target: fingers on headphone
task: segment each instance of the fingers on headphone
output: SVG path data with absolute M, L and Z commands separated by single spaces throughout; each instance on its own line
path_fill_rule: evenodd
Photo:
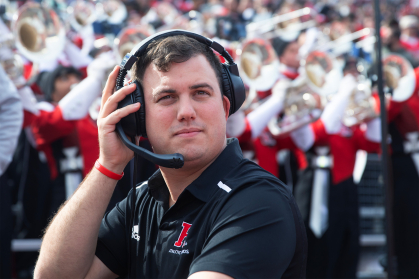
M 140 107 L 140 103 L 135 103 L 119 109 L 118 109 L 109 114 L 106 118 L 106 120 L 105 120 L 107 125 L 114 125 L 118 123 L 123 118 L 134 112 L 138 111 Z
M 103 112 L 102 116 L 105 117 L 117 109 L 118 103 L 124 99 L 124 98 L 135 90 L 136 86 L 134 83 L 130 85 L 122 88 L 107 98 L 103 107 Z
M 116 79 L 118 75 L 120 66 L 115 66 L 111 73 L 109 75 L 105 86 L 102 93 L 102 107 L 103 107 L 108 98 L 112 95 L 116 84 Z

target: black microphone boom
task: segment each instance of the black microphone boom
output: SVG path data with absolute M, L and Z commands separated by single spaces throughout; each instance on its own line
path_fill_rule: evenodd
M 184 163 L 184 159 L 182 155 L 178 153 L 172 154 L 157 154 L 153 153 L 148 150 L 136 145 L 130 141 L 127 137 L 124 132 L 121 124 L 117 122 L 116 126 L 116 130 L 115 130 L 122 141 L 128 148 L 147 160 L 157 165 L 168 168 L 173 168 L 178 169 L 183 167 Z

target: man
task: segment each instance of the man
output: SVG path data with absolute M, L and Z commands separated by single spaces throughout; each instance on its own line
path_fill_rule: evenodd
M 302 222 L 291 194 L 277 179 L 242 157 L 237 140 L 226 140 L 225 134 L 230 105 L 229 99 L 221 93 L 221 65 L 211 49 L 188 37 L 182 36 L 171 36 L 151 43 L 136 65 L 134 77 L 143 84 L 147 134 L 155 153 L 164 154 L 179 152 L 184 156 L 185 163 L 181 169 L 160 168 L 151 178 L 136 188 L 137 199 L 135 207 L 126 199 L 119 204 L 101 220 L 117 182 L 94 168 L 71 198 L 55 217 L 46 232 L 35 272 L 35 278 L 59 278 L 65 276 L 71 278 L 113 278 L 129 276 L 145 278 L 238 278 L 242 277 L 279 278 L 304 278 L 306 245 Z M 101 110 L 98 120 L 100 152 L 98 162 L 111 173 L 120 174 L 134 155 L 119 139 L 115 132 L 115 125 L 124 117 L 139 110 L 138 103 L 116 110 L 118 102 L 135 89 L 135 84 L 123 88 L 112 94 L 118 72 L 117 66 L 109 77 L 103 93 Z M 133 213 L 133 228 L 129 221 Z

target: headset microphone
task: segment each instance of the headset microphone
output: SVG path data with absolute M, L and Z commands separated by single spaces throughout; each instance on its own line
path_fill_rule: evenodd
M 178 153 L 172 154 L 157 154 L 153 153 L 146 149 L 138 146 L 133 143 L 129 140 L 125 134 L 123 129 L 121 123 L 116 123 L 116 131 L 122 141 L 128 148 L 147 160 L 148 160 L 157 165 L 168 168 L 177 168 L 175 169 L 181 168 L 184 164 L 184 160 L 182 155 Z

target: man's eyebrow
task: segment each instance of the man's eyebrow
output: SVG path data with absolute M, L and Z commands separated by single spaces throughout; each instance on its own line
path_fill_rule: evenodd
M 189 87 L 189 89 L 192 89 L 205 88 L 205 87 L 211 90 L 211 91 L 215 91 L 214 90 L 208 83 L 198 83 L 200 84 L 196 84 Z
M 166 93 L 176 93 L 176 90 L 172 89 L 167 89 L 164 88 L 160 89 L 157 91 L 153 93 L 152 94 L 153 97 L 155 97 L 159 95 L 159 94 Z

